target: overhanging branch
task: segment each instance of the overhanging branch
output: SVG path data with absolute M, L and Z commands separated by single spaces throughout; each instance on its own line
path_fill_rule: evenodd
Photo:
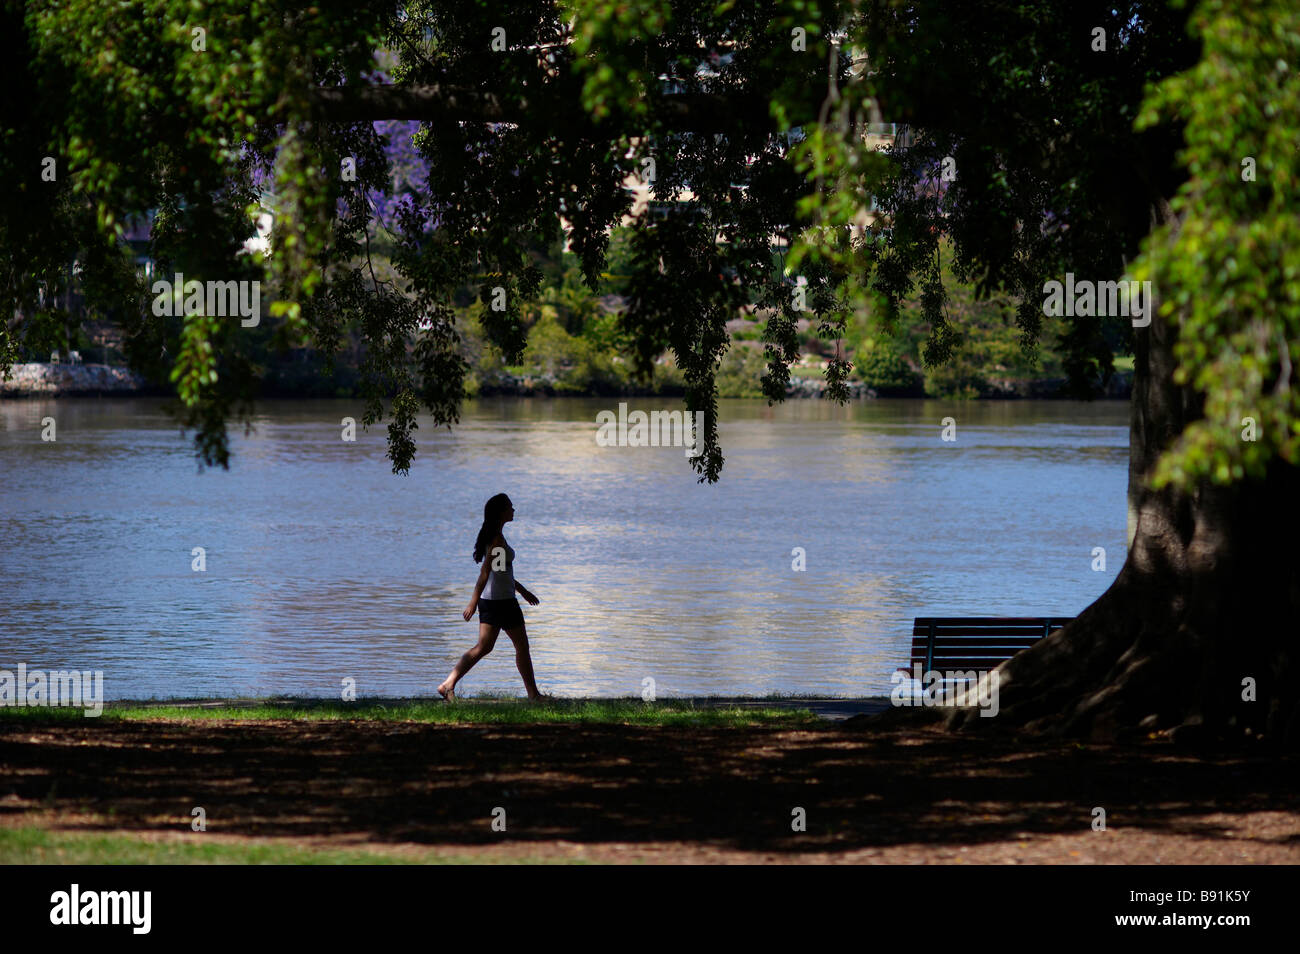
M 444 85 L 414 86 L 371 85 L 318 87 L 309 91 L 308 97 L 313 116 L 320 121 L 345 123 L 386 120 L 400 120 L 523 123 L 529 119 L 529 103 L 524 98 L 504 102 L 493 93 Z
M 310 90 L 308 96 L 313 115 L 318 121 L 342 123 L 393 120 L 441 121 L 555 125 L 558 119 L 586 114 L 579 103 L 563 102 L 551 95 L 501 97 L 493 92 L 446 85 L 409 86 L 373 85 L 320 87 Z M 650 104 L 652 115 L 668 129 L 685 132 L 722 133 L 765 127 L 776 129 L 765 100 L 760 97 L 705 93 L 678 93 L 654 97 Z M 819 101 L 807 104 L 809 118 L 815 116 Z

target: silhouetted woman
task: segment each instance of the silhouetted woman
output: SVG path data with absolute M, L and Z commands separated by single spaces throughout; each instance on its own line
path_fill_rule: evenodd
M 503 526 L 514 519 L 514 509 L 507 494 L 497 494 L 488 500 L 484 509 L 484 520 L 476 539 L 473 556 L 482 566 L 470 602 L 462 614 L 466 621 L 471 620 L 477 607 L 479 614 L 479 639 L 477 644 L 463 655 L 447 678 L 436 689 L 444 699 L 453 700 L 456 683 L 483 657 L 492 651 L 501 628 L 505 630 L 515 647 L 516 662 L 529 698 L 535 700 L 544 698 L 536 686 L 523 615 L 515 595 L 516 591 L 531 605 L 539 605 L 538 598 L 513 578 L 514 551 L 504 539 Z

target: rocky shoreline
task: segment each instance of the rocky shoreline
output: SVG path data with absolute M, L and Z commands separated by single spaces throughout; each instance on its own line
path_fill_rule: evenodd
M 12 365 L 9 379 L 0 380 L 0 397 L 64 396 L 147 393 L 148 387 L 143 377 L 124 367 L 99 364 L 27 363 Z M 630 391 L 612 395 L 574 393 L 558 386 L 555 377 L 545 375 L 521 377 L 499 372 L 479 387 L 478 396 L 640 396 L 641 392 Z M 986 399 L 1055 398 L 1064 381 L 994 381 Z M 822 398 L 827 383 L 821 378 L 792 377 L 786 392 L 787 398 Z M 924 397 L 924 393 L 880 394 L 860 381 L 847 381 L 849 393 L 852 399 L 871 399 L 879 396 Z M 1131 388 L 1131 372 L 1115 375 L 1103 396 L 1109 398 L 1127 398 Z M 680 390 L 669 389 L 644 393 L 659 396 L 680 396 Z
M 0 381 L 0 397 L 91 395 L 100 394 L 130 394 L 144 391 L 146 384 L 144 378 L 126 368 L 100 364 L 27 363 L 12 365 L 9 377 Z

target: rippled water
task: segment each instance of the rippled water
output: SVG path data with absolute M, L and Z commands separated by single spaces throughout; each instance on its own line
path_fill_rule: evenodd
M 477 632 L 460 617 L 477 575 L 470 554 L 487 496 L 507 491 L 517 511 L 505 534 L 517 551 L 516 576 L 543 600 L 525 611 L 540 686 L 558 694 L 639 695 L 648 677 L 661 695 L 790 692 L 860 695 L 888 693 L 890 672 L 907 661 L 912 618 L 919 615 L 1075 615 L 1105 590 L 1124 561 L 1127 403 L 873 401 L 842 408 L 820 402 L 723 401 L 720 429 L 727 461 L 718 485 L 698 484 L 680 448 L 596 447 L 594 416 L 618 402 L 582 399 L 472 401 L 454 432 L 421 426 L 418 456 L 407 478 L 390 473 L 381 425 L 344 443 L 339 421 L 362 410 L 347 401 L 267 403 L 251 436 L 236 435 L 231 470 L 198 472 L 189 445 L 155 399 L 0 402 L 0 580 L 0 668 L 102 669 L 108 698 L 291 693 L 337 696 L 343 678 L 355 678 L 359 695 L 430 694 Z M 463 692 L 523 692 L 504 633 L 495 651 L 465 678 Z M 956 443 L 940 441 L 940 420 L 950 414 L 959 422 Z M 680 408 L 675 400 L 631 399 L 633 409 Z M 57 421 L 57 441 L 41 441 L 41 418 Z M 1107 549 L 1106 571 L 1091 569 L 1096 546 Z M 206 551 L 206 572 L 191 570 L 195 546 Z M 806 571 L 792 570 L 795 547 L 806 550 Z

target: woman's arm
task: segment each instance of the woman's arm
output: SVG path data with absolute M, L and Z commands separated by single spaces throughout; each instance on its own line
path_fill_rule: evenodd
M 537 597 L 525 588 L 521 583 L 515 580 L 515 590 L 531 605 L 538 605 L 540 601 Z
M 482 592 L 486 586 L 490 571 L 490 564 L 485 556 L 478 576 L 471 600 L 463 613 L 463 618 L 467 621 L 471 620 L 476 610 Z

